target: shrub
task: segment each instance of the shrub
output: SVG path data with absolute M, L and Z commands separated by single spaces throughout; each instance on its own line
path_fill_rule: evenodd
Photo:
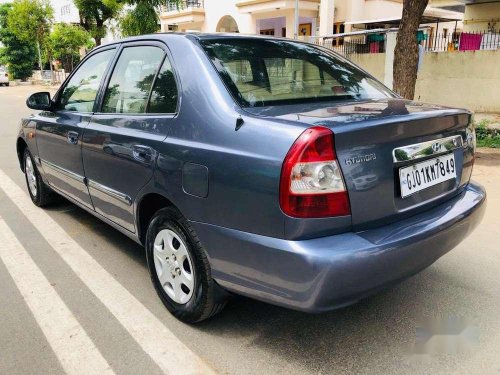
M 500 148 L 500 132 L 496 129 L 488 126 L 491 122 L 485 119 L 475 124 L 476 137 L 477 141 L 477 147 L 481 147 Z

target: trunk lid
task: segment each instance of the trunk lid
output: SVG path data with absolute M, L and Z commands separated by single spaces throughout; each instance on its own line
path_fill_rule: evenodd
M 308 126 L 319 125 L 329 127 L 335 133 L 335 145 L 338 161 L 344 176 L 350 199 L 353 229 L 361 230 L 389 223 L 417 213 L 446 200 L 457 194 L 469 182 L 473 160 L 473 142 L 466 130 L 470 123 L 471 115 L 466 111 L 390 98 L 382 100 L 346 103 L 333 105 L 268 107 L 259 110 L 260 114 L 271 115 L 282 119 L 298 121 Z M 450 154 L 454 155 L 456 177 L 433 185 L 403 198 L 400 185 L 400 169 L 423 162 Z M 447 138 L 447 144 L 433 146 L 439 140 Z

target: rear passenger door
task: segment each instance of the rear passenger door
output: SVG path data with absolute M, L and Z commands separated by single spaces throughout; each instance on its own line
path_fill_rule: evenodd
M 122 45 L 114 69 L 109 75 L 101 93 L 101 104 L 99 109 L 92 117 L 83 135 L 82 157 L 91 198 L 96 211 L 131 232 L 135 232 L 133 204 L 141 188 L 152 178 L 159 145 L 166 137 L 168 127 L 172 125 L 177 111 L 178 92 L 170 57 L 164 44 L 151 42 L 152 43 L 131 43 Z

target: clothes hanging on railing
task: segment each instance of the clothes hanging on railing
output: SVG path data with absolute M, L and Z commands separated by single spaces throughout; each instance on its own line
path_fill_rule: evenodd
M 479 50 L 481 47 L 482 34 L 468 33 L 462 33 L 460 37 L 460 41 L 459 48 L 460 51 L 464 51 Z
M 380 51 L 380 43 L 378 42 L 371 42 L 369 46 L 370 52 L 371 53 L 379 53 Z

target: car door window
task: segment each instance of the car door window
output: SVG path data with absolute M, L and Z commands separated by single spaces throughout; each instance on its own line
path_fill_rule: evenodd
M 151 95 L 148 111 L 150 113 L 164 113 L 168 114 L 175 113 L 177 109 L 178 91 L 176 83 L 171 64 L 167 56 L 154 83 Z
M 89 58 L 80 66 L 67 83 L 62 92 L 59 104 L 59 108 L 67 111 L 78 112 L 93 112 L 93 108 L 99 86 L 107 68 L 116 50 L 110 49 L 105 51 L 97 53 Z
M 165 54 L 161 48 L 150 46 L 125 47 L 119 58 L 106 90 L 102 108 L 102 112 L 107 113 L 145 113 L 150 91 L 155 77 Z

